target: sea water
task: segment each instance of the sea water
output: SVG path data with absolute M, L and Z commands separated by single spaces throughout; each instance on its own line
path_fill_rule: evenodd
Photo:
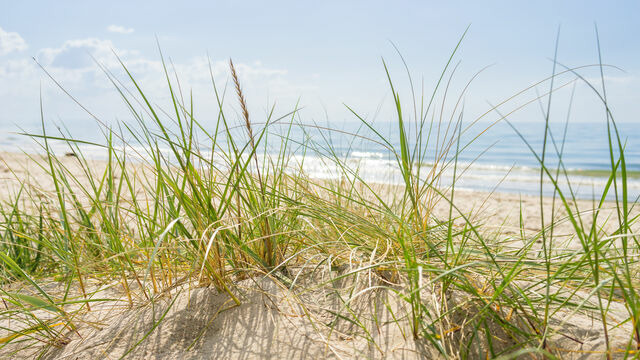
M 640 123 L 616 123 L 616 128 L 605 122 L 550 122 L 546 132 L 546 146 L 544 121 L 507 123 L 503 121 L 495 124 L 488 123 L 464 124 L 458 129 L 455 124 L 426 123 L 422 128 L 415 124 L 406 124 L 408 147 L 414 173 L 420 172 L 420 180 L 445 189 L 455 183 L 456 189 L 491 191 L 533 195 L 542 193 L 549 197 L 559 188 L 567 198 L 599 199 L 607 187 L 612 167 L 612 153 L 614 164 L 619 158 L 619 139 L 623 147 L 627 174 L 627 191 L 630 201 L 635 201 L 640 194 Z M 403 184 L 400 138 L 397 122 L 379 123 L 368 125 L 352 122 L 319 124 L 313 123 L 271 126 L 266 137 L 261 140 L 267 146 L 258 152 L 260 157 L 275 158 L 288 138 L 288 172 L 303 172 L 309 177 L 322 179 L 357 178 L 369 182 L 396 184 Z M 42 132 L 35 127 L 19 130 L 14 126 L 3 126 L 0 130 L 0 151 L 42 151 L 33 138 L 18 134 L 23 131 L 34 134 Z M 81 140 L 105 143 L 98 127 L 88 131 L 89 125 L 70 127 L 71 135 Z M 83 154 L 99 158 L 106 154 L 103 148 L 81 144 Z M 124 135 L 125 140 L 133 150 L 128 153 L 145 154 L 144 146 L 135 144 L 132 137 Z M 70 150 L 63 142 L 51 142 L 59 154 Z M 204 154 L 212 149 L 207 143 L 207 136 L 198 136 L 203 144 L 200 149 Z M 616 183 L 619 197 L 623 192 L 619 165 Z M 236 129 L 239 144 L 246 140 L 243 128 Z M 606 199 L 615 199 L 614 184 L 610 184 Z M 226 146 L 220 142 L 214 152 L 223 152 Z M 543 156 L 547 171 L 541 175 L 541 163 Z M 59 136 L 53 131 L 48 129 L 49 135 Z

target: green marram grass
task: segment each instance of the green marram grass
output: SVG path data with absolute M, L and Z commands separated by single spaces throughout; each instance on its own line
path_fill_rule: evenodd
M 65 345 L 65 334 L 75 330 L 77 319 L 97 302 L 130 302 L 141 297 L 152 304 L 167 289 L 189 282 L 213 286 L 238 305 L 243 301 L 234 290 L 236 280 L 269 275 L 288 287 L 298 286 L 296 270 L 302 266 L 344 266 L 354 257 L 372 261 L 331 281 L 338 284 L 341 279 L 371 270 L 387 281 L 365 291 L 387 290 L 408 306 L 406 318 L 396 320 L 408 324 L 408 336 L 424 341 L 446 358 L 497 357 L 563 357 L 548 340 L 561 330 L 551 320 L 579 312 L 592 314 L 606 341 L 605 356 L 633 358 L 640 348 L 639 238 L 631 229 L 638 219 L 631 215 L 637 200 L 628 197 L 627 180 L 637 174 L 626 171 L 623 142 L 608 104 L 604 84 L 593 84 L 574 70 L 555 61 L 552 76 L 493 107 L 483 116 L 500 111 L 501 106 L 530 89 L 548 82 L 550 91 L 531 101 L 546 101 L 543 149 L 529 148 L 540 164 L 540 181 L 551 180 L 558 206 L 540 211 L 563 212 L 579 249 L 563 249 L 554 238 L 554 222 L 541 224 L 542 231 L 534 235 L 519 234 L 517 249 L 509 245 L 513 240 L 483 231 L 483 225 L 455 207 L 456 177 L 463 172 L 456 159 L 468 145 L 460 140 L 479 119 L 463 124 L 463 90 L 449 114 L 443 111 L 454 69 L 451 63 L 461 43 L 457 44 L 432 91 L 416 94 L 409 74 L 411 104 L 403 103 L 385 62 L 384 66 L 393 99 L 399 138 L 391 142 L 358 112 L 348 108 L 372 135 L 364 139 L 391 151 L 404 183 L 383 194 L 334 150 L 330 140 L 292 139 L 292 129 L 321 128 L 316 124 L 304 124 L 296 107 L 283 116 L 275 117 L 273 107 L 264 119 L 251 119 L 233 62 L 229 62 L 234 94 L 230 95 L 212 79 L 213 100 L 219 106 L 213 133 L 194 116 L 192 99 L 185 96 L 175 75 L 164 67 L 170 102 L 165 109 L 156 106 L 122 62 L 129 87 L 103 68 L 136 122 L 113 128 L 103 125 L 104 143 L 90 143 L 65 136 L 46 133 L 29 135 L 40 145 L 42 155 L 30 155 L 49 176 L 54 189 L 24 186 L 0 207 L 0 269 L 4 307 L 0 317 L 17 319 L 0 340 L 0 348 L 15 345 L 46 348 Z M 562 164 L 563 138 L 554 138 L 549 129 L 553 91 L 576 82 L 584 82 L 601 102 L 608 129 L 611 170 L 597 175 L 608 177 L 606 189 L 595 201 L 589 226 L 571 188 L 563 191 L 559 184 L 573 173 Z M 336 181 L 310 179 L 291 158 L 294 153 L 322 156 L 342 174 Z M 624 304 L 631 330 L 624 348 L 613 348 L 608 335 L 613 327 L 608 315 L 613 303 Z M 95 299 L 87 282 L 120 283 L 126 299 Z M 599 214 L 609 193 L 615 193 L 615 231 L 604 233 Z M 346 301 L 339 317 L 355 324 L 362 336 L 374 342 L 370 329 Z M 76 171 L 52 150 L 52 141 L 63 141 L 75 155 Z M 96 166 L 80 149 L 90 145 L 102 150 L 106 160 Z M 496 328 L 511 341 L 509 346 L 496 346 L 491 340 Z M 436 218 L 432 210 L 438 202 L 448 205 L 448 218 Z M 231 120 L 224 108 L 230 100 L 240 105 L 241 112 Z M 440 186 L 444 169 L 454 169 L 453 185 Z M 454 317 L 462 307 L 474 309 L 464 320 L 464 330 Z M 64 288 L 54 295 L 43 285 L 53 280 Z M 575 75 L 567 84 L 553 85 L 560 74 Z M 465 304 L 452 304 L 446 300 L 455 294 L 465 299 Z M 560 160 L 552 164 L 545 157 L 551 152 Z M 438 141 L 436 153 L 427 152 L 428 145 Z M 138 147 L 116 146 L 125 139 Z M 31 291 L 14 291 L 16 283 Z M 510 113 L 500 116 L 500 121 L 509 121 Z

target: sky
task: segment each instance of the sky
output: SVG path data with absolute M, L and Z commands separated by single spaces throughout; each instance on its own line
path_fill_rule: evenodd
M 229 82 L 228 59 L 234 59 L 254 119 L 264 118 L 275 103 L 276 114 L 286 114 L 299 104 L 301 120 L 341 124 L 358 121 L 344 106 L 347 105 L 369 120 L 393 121 L 391 95 L 382 60 L 387 63 L 395 86 L 407 106 L 411 107 L 411 88 L 399 52 L 408 65 L 416 91 L 430 95 L 450 55 L 464 32 L 469 28 L 451 66 L 458 64 L 440 111 L 449 114 L 461 96 L 466 120 L 478 119 L 492 105 L 551 75 L 556 37 L 559 30 L 558 62 L 572 67 L 599 63 L 594 23 L 598 27 L 603 63 L 617 66 L 604 68 L 608 99 L 618 122 L 637 122 L 640 109 L 640 1 L 391 1 L 108 1 L 0 1 L 0 129 L 35 126 L 40 120 L 40 96 L 46 121 L 68 124 L 81 133 L 88 116 L 48 78 L 38 63 L 72 95 L 105 122 L 127 121 L 132 118 L 96 62 L 111 70 L 130 87 L 114 54 L 118 55 L 154 102 L 167 107 L 169 99 L 159 51 L 172 63 L 184 92 L 193 94 L 197 119 L 207 121 L 216 117 L 209 65 L 220 88 Z M 604 112 L 594 93 L 581 82 L 577 84 L 572 116 L 583 122 L 603 121 Z M 555 86 L 569 84 L 555 92 L 552 121 L 564 120 L 573 77 L 558 77 Z M 511 115 L 515 121 L 540 120 L 541 110 L 535 102 Z M 504 114 L 536 98 L 535 88 L 500 107 Z M 578 70 L 587 80 L 599 84 L 599 68 L 594 66 Z M 539 94 L 549 91 L 549 82 L 536 87 Z M 488 65 L 464 92 L 468 80 Z M 444 85 L 437 98 L 439 104 L 444 96 Z M 237 107 L 232 98 L 228 106 Z M 489 120 L 494 112 L 481 118 Z

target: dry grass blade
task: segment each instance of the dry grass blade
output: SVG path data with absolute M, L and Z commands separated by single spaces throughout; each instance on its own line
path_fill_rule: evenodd
M 260 170 L 260 166 L 257 155 L 258 153 L 254 136 L 253 127 L 249 115 L 247 104 L 240 83 L 239 78 L 232 60 L 231 58 L 229 62 L 231 73 L 240 105 L 242 110 L 242 115 L 251 146 L 252 156 L 254 160 L 256 174 L 260 188 L 262 206 L 266 205 L 265 186 Z M 277 265 L 277 260 L 274 251 L 274 247 L 273 240 L 271 236 L 271 226 L 268 217 L 265 216 L 263 220 L 263 257 L 267 265 L 271 268 Z

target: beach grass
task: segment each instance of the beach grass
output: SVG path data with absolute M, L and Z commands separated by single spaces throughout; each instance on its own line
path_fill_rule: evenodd
M 251 118 L 236 68 L 230 60 L 231 93 L 216 83 L 211 70 L 213 100 L 219 107 L 213 132 L 195 116 L 192 103 L 163 59 L 169 103 L 157 106 L 123 62 L 126 79 L 118 79 L 107 69 L 103 69 L 135 120 L 113 129 L 98 119 L 105 141 L 90 143 L 61 134 L 47 134 L 42 103 L 42 134 L 29 134 L 42 152 L 28 156 L 47 176 L 48 184 L 26 183 L 0 205 L 0 267 L 3 303 L 0 353 L 19 355 L 29 351 L 43 357 L 80 335 L 83 317 L 99 305 L 153 306 L 167 296 L 173 296 L 171 304 L 121 356 L 131 355 L 160 325 L 177 297 L 171 289 L 210 286 L 229 298 L 233 307 L 247 302 L 236 285 L 246 279 L 269 278 L 294 293 L 314 329 L 330 340 L 334 332 L 362 339 L 377 358 L 387 356 L 377 334 L 384 321 L 377 315 L 359 310 L 356 299 L 383 293 L 393 300 L 377 304 L 401 332 L 421 353 L 451 358 L 563 358 L 579 352 L 583 343 L 567 329 L 579 315 L 592 320 L 605 345 L 590 349 L 595 356 L 633 358 L 640 350 L 639 240 L 634 199 L 627 194 L 628 180 L 638 174 L 627 171 L 624 144 L 607 101 L 605 83 L 593 84 L 577 71 L 554 61 L 554 72 L 539 84 L 547 84 L 550 91 L 533 99 L 548 101 L 540 130 L 545 132 L 543 149 L 529 148 L 539 163 L 541 191 L 543 179 L 555 186 L 551 209 L 540 195 L 540 231 L 507 235 L 487 227 L 487 218 L 463 211 L 457 202 L 456 177 L 464 172 L 456 160 L 469 143 L 461 143 L 462 134 L 471 131 L 480 119 L 464 120 L 463 100 L 466 89 L 454 99 L 451 112 L 444 113 L 458 42 L 432 91 L 416 94 L 408 67 L 411 103 L 404 103 L 387 64 L 383 65 L 393 100 L 399 139 L 389 140 L 373 123 L 349 108 L 370 136 L 350 135 L 383 147 L 392 154 L 403 183 L 385 186 L 365 181 L 353 164 L 338 153 L 327 138 L 314 138 L 305 130 L 319 126 L 302 122 L 297 107 L 278 117 L 272 108 L 263 119 Z M 559 185 L 575 173 L 562 163 L 563 137 L 550 132 L 552 94 L 565 84 L 553 84 L 561 73 L 589 86 L 602 105 L 607 128 L 611 170 L 596 173 L 608 179 L 606 188 L 593 199 L 591 208 L 581 208 L 572 190 Z M 321 157 L 339 172 L 333 180 L 312 179 L 301 170 L 306 153 Z M 315 308 L 304 301 L 305 294 L 326 289 L 339 304 L 338 308 Z M 301 279 L 327 268 L 333 276 L 309 284 Z M 82 151 L 87 145 L 101 150 L 105 160 L 91 160 Z M 98 289 L 106 286 L 118 289 L 123 296 L 106 299 Z M 69 158 L 53 151 L 52 142 L 67 144 Z M 453 168 L 453 184 L 442 186 L 442 173 Z M 572 233 L 559 237 L 555 228 L 568 223 Z M 229 117 L 228 103 L 240 108 L 236 117 Z M 444 217 L 436 215 L 436 205 L 447 207 Z M 299 139 L 291 137 L 297 127 L 306 135 Z M 502 102 L 486 113 L 501 112 Z M 498 121 L 509 121 L 510 114 L 500 115 Z M 552 164 L 544 154 L 555 154 Z M 613 207 L 613 216 L 601 215 Z M 427 152 L 436 142 L 436 153 Z M 616 201 L 605 201 L 613 192 Z

